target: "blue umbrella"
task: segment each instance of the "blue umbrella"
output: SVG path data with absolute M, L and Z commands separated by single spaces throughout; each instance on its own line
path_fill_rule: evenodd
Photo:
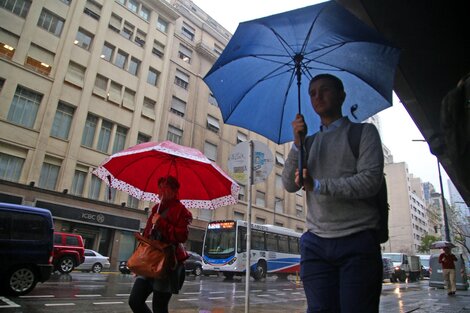
M 330 1 L 246 22 L 240 23 L 235 33 L 216 62 L 204 78 L 217 101 L 225 123 L 249 129 L 279 144 L 294 140 L 291 125 L 297 112 L 303 114 L 311 134 L 319 130 L 320 120 L 313 110 L 308 94 L 308 82 L 314 76 L 321 73 L 331 73 L 343 81 L 347 96 L 343 108 L 343 114 L 348 116 L 350 120 L 360 122 L 390 106 L 392 102 L 392 89 L 395 70 L 399 57 L 399 49 L 393 47 L 374 30 L 369 27 L 334 1 Z

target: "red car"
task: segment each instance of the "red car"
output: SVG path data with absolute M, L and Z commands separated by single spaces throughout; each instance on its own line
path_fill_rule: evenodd
M 84 251 L 85 251 L 83 239 L 81 235 L 77 234 L 57 232 L 54 232 L 54 257 L 53 262 L 55 269 L 62 273 L 69 273 L 74 270 L 74 268 L 81 264 L 85 261 Z

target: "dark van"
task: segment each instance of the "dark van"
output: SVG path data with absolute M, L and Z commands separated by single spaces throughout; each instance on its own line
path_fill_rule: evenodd
M 26 294 L 33 290 L 38 282 L 43 282 L 49 279 L 53 268 L 52 262 L 53 256 L 53 221 L 52 216 L 49 210 L 21 205 L 9 204 L 0 202 L 0 294 L 17 296 Z

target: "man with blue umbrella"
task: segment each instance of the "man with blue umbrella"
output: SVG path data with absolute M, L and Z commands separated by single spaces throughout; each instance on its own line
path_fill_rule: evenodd
M 308 312 L 378 312 L 382 280 L 382 265 L 380 245 L 377 233 L 379 226 L 379 209 L 369 200 L 378 192 L 382 182 L 384 162 L 381 141 L 377 130 L 373 124 L 364 124 L 359 132 L 354 131 L 352 136 L 351 129 L 358 127 L 342 115 L 342 105 L 346 97 L 342 81 L 335 76 L 328 74 L 320 74 L 311 79 L 309 87 L 310 101 L 315 112 L 321 120 L 321 126 L 317 134 L 305 138 L 307 126 L 302 115 L 298 114 L 292 124 L 295 140 L 286 162 L 282 177 L 285 188 L 290 192 L 296 192 L 302 187 L 298 168 L 299 148 L 304 143 L 306 158 L 302 175 L 307 199 L 307 213 L 306 224 L 308 231 L 301 236 L 301 275 L 308 304 Z M 351 144 L 353 140 L 357 141 L 357 154 Z

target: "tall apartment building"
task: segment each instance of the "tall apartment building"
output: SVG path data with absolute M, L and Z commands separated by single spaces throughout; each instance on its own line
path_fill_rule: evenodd
M 302 192 L 290 195 L 283 190 L 280 176 L 290 146 L 275 144 L 247 130 L 224 125 L 216 102 L 202 79 L 230 39 L 231 34 L 189 0 L 115 0 L 19 0 L 0 2 L 0 201 L 44 207 L 52 211 L 56 230 L 80 233 L 88 246 L 110 257 L 113 265 L 129 256 L 135 245 L 133 233 L 143 227 L 152 204 L 129 197 L 126 193 L 113 191 L 109 200 L 107 186 L 90 172 L 112 153 L 142 142 L 169 140 L 199 149 L 226 170 L 228 157 L 237 143 L 251 139 L 267 144 L 276 159 L 273 171 L 266 182 L 253 186 L 253 222 L 281 225 L 300 232 L 304 230 L 304 200 Z M 205 226 L 209 220 L 234 218 L 245 219 L 247 210 L 246 196 L 250 186 L 242 186 L 238 204 L 213 211 L 194 209 L 188 249 L 201 251 Z
M 405 162 L 385 164 L 385 173 L 387 181 L 388 193 L 388 198 L 390 206 L 389 219 L 389 241 L 382 245 L 382 250 L 388 252 L 396 252 L 417 253 L 422 237 L 428 233 L 429 229 L 427 212 L 424 200 L 424 192 L 420 180 L 414 177 L 409 172 Z

